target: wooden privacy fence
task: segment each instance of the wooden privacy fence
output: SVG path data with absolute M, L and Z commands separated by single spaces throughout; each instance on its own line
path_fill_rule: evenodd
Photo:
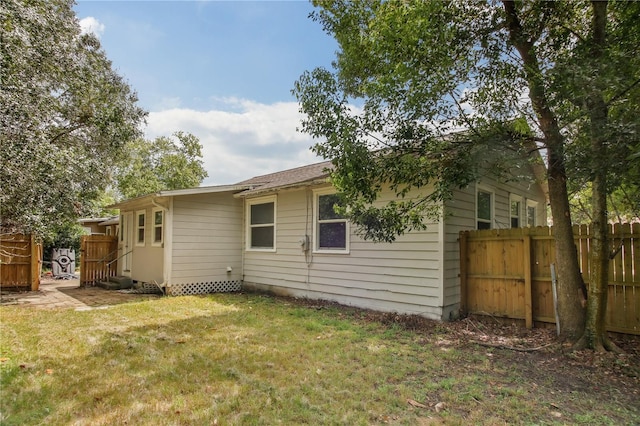
M 490 315 L 524 320 L 527 327 L 531 327 L 534 322 L 555 323 L 554 301 L 552 288 L 551 265 L 555 263 L 555 245 L 553 239 L 553 228 L 547 227 L 502 229 L 460 232 L 460 255 L 461 305 L 463 312 Z M 631 334 L 640 334 L 640 223 L 630 224 L 617 224 L 609 228 L 611 252 L 616 254 L 610 262 L 606 325 L 608 330 Z M 590 238 L 588 226 L 576 226 L 573 231 L 583 278 L 588 287 L 590 265 L 589 256 Z
M 87 235 L 81 237 L 80 276 L 80 285 L 95 285 L 98 281 L 105 280 L 117 274 L 117 251 L 118 247 L 117 237 L 108 235 Z
M 33 235 L 15 234 L 0 234 L 0 288 L 15 288 L 21 290 L 26 290 L 35 291 L 39 289 L 42 263 L 42 245 L 37 241 Z

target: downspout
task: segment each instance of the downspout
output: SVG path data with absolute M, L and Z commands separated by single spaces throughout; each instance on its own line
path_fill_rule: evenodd
M 246 242 L 246 237 L 247 239 L 246 230 L 247 225 L 246 220 L 246 198 L 242 198 L 242 213 L 241 236 L 241 281 L 240 285 L 242 290 L 244 284 L 245 272 L 245 264 Z

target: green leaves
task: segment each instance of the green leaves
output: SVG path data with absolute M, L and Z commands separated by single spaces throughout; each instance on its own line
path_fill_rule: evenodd
M 198 138 L 189 133 L 177 132 L 170 137 L 159 137 L 152 141 L 143 139 L 138 139 L 128 144 L 127 149 L 130 155 L 130 160 L 121 167 L 117 174 L 118 188 L 121 194 L 126 198 L 131 198 L 164 190 L 179 189 L 198 186 L 207 175 L 202 163 L 202 147 Z
M 592 9 L 588 3 L 552 2 L 503 2 L 372 1 L 317 1 L 318 10 L 311 15 L 340 44 L 333 70 L 318 69 L 302 74 L 293 91 L 305 116 L 301 129 L 319 140 L 312 150 L 334 163 L 333 183 L 345 196 L 350 217 L 371 238 L 389 239 L 382 229 L 398 234 L 416 226 L 426 204 L 437 205 L 451 196 L 451 188 L 468 186 L 484 173 L 502 179 L 517 179 L 530 174 L 525 161 L 538 161 L 537 148 L 545 148 L 562 171 L 567 164 L 569 177 L 581 185 L 601 157 L 592 153 L 588 141 L 591 130 L 587 102 L 596 93 L 604 93 L 611 117 L 607 130 L 611 170 L 620 176 L 629 170 L 628 149 L 637 139 L 640 59 L 638 23 L 640 6 L 627 2 L 611 2 L 608 18 L 609 41 L 597 68 L 593 67 Z M 383 187 L 390 188 L 403 204 L 387 203 L 383 210 L 368 206 L 377 201 Z M 415 196 L 420 194 L 412 205 L 403 197 Z
M 91 35 L 82 35 L 72 8 L 73 2 L 65 0 L 31 1 L 8 0 L 2 3 L 0 46 L 0 162 L 4 165 L 0 170 L 0 213 L 4 228 L 37 233 L 44 236 L 63 224 L 74 222 L 76 218 L 90 212 L 92 202 L 109 184 L 114 164 L 124 156 L 123 149 L 127 141 L 138 136 L 146 114 L 137 104 L 137 97 L 121 76 L 115 72 L 96 38 Z

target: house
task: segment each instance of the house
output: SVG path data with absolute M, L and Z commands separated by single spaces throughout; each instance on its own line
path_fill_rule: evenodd
M 353 226 L 334 212 L 335 191 L 328 179 L 329 161 L 252 178 L 234 185 L 205 187 L 161 192 L 125 201 L 113 206 L 121 209 L 120 257 L 119 273 L 141 282 L 154 282 L 165 288 L 167 294 L 174 295 L 238 290 L 242 288 L 298 297 L 329 300 L 358 307 L 420 315 L 435 319 L 449 319 L 458 315 L 460 296 L 458 235 L 461 230 L 546 225 L 546 200 L 543 188 L 532 180 L 502 183 L 487 179 L 454 192 L 454 197 L 444 205 L 443 220 L 429 224 L 425 231 L 413 231 L 400 237 L 393 243 L 374 243 L 358 237 Z M 380 202 L 391 200 L 393 193 L 384 191 Z
M 84 231 L 88 235 L 117 235 L 119 228 L 119 216 L 110 216 L 112 217 L 88 218 L 83 218 L 78 220 Z

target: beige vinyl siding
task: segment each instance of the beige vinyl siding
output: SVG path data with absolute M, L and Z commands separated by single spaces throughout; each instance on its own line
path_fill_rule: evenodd
M 214 193 L 193 195 L 175 196 L 173 200 L 172 228 L 172 263 L 170 284 L 189 284 L 203 282 L 241 280 L 242 276 L 241 252 L 242 248 L 242 202 L 236 199 L 229 193 Z M 227 272 L 227 266 L 232 267 L 232 272 Z
M 442 302 L 440 257 L 439 226 L 435 223 L 423 232 L 415 232 L 399 237 L 397 241 L 391 244 L 364 241 L 355 235 L 355 227 L 350 227 L 350 247 L 349 254 L 302 251 L 299 241 L 305 234 L 309 236 L 310 246 L 314 247 L 313 234 L 313 193 L 311 189 L 280 191 L 277 196 L 276 235 L 277 244 L 275 252 L 244 251 L 244 285 L 296 296 L 325 299 L 355 306 L 379 310 L 419 314 L 440 319 Z
M 476 229 L 476 185 L 471 185 L 463 190 L 455 189 L 453 199 L 445 203 L 444 248 L 444 311 L 445 316 L 455 317 L 459 308 L 460 296 L 459 266 L 460 260 L 458 238 L 461 231 Z M 534 182 L 524 181 L 516 181 L 505 183 L 498 182 L 492 179 L 485 178 L 478 183 L 483 188 L 487 188 L 494 192 L 494 218 L 491 228 L 510 228 L 509 195 L 514 194 L 523 197 L 523 201 L 528 200 L 538 201 L 537 220 L 539 225 L 546 225 L 546 202 L 544 194 L 539 185 Z
M 460 260 L 458 238 L 460 231 L 476 229 L 476 199 L 475 184 L 463 190 L 455 189 L 451 200 L 445 203 L 444 240 L 444 259 L 443 282 L 444 311 L 443 319 L 454 319 L 458 314 L 460 300 L 459 265 Z

